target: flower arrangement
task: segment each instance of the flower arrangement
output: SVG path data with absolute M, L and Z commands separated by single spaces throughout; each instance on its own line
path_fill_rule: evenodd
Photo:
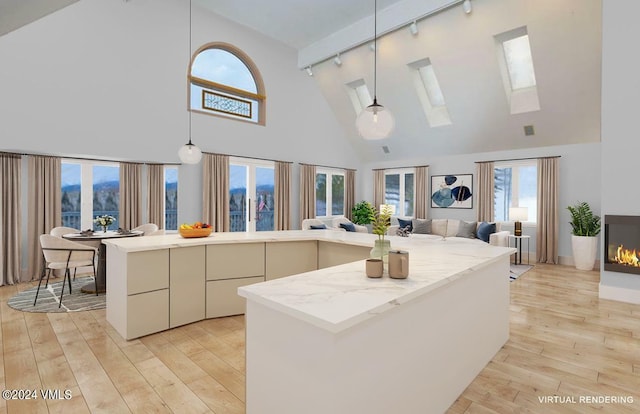
M 102 227 L 104 232 L 105 231 L 106 231 L 108 227 L 116 221 L 116 218 L 110 215 L 101 215 L 103 216 L 98 216 L 94 219 L 94 223 Z

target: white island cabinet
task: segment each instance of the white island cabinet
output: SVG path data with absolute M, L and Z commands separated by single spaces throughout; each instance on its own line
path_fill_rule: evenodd
M 442 413 L 450 406 L 508 339 L 509 273 L 509 258 L 514 249 L 490 246 L 481 242 L 461 239 L 427 240 L 392 238 L 391 247 L 409 251 L 409 277 L 403 281 L 388 278 L 370 279 L 365 276 L 363 260 L 240 288 L 238 293 L 247 299 L 246 322 L 246 414 L 351 414 L 356 413 L 379 414 L 398 413 L 407 414 Z

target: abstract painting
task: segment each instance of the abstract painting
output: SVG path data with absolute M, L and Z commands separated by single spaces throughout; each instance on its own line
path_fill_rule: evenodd
M 453 208 L 472 209 L 473 205 L 473 174 L 462 174 L 460 175 L 445 175 L 431 176 L 431 208 Z

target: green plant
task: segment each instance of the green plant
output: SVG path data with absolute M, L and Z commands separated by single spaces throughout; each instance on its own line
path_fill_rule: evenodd
M 390 221 L 392 213 L 391 207 L 385 203 L 381 208 L 381 211 L 377 212 L 374 209 L 371 213 L 370 218 L 372 225 L 372 233 L 378 235 L 379 240 L 384 240 L 384 237 L 390 225 Z
M 595 236 L 599 234 L 601 227 L 600 217 L 593 214 L 589 205 L 587 202 L 580 202 L 572 206 L 567 207 L 571 214 L 571 218 L 572 234 L 578 236 Z
M 372 204 L 367 201 L 361 201 L 355 205 L 352 209 L 352 220 L 354 224 L 363 225 L 370 224 L 372 220 L 372 215 L 375 214 L 375 210 Z

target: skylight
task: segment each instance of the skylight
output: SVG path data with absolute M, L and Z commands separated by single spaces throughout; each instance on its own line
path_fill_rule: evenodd
M 540 110 L 540 106 L 537 89 L 533 58 L 526 25 L 494 36 L 495 40 L 498 60 L 507 99 L 509 103 L 511 114 L 518 114 Z
M 528 34 L 516 38 L 505 41 L 502 43 L 511 84 L 512 90 L 516 90 L 535 86 L 536 84 L 533 63 L 533 59 L 531 53 Z
M 407 65 L 412 70 L 416 92 L 420 100 L 428 122 L 431 127 L 446 125 L 450 125 L 452 122 L 448 112 L 444 95 L 439 83 L 433 66 L 429 58 L 425 58 Z
M 359 79 L 346 84 L 348 93 L 357 116 L 359 114 L 363 109 L 372 104 L 373 101 L 367 86 L 363 79 Z

